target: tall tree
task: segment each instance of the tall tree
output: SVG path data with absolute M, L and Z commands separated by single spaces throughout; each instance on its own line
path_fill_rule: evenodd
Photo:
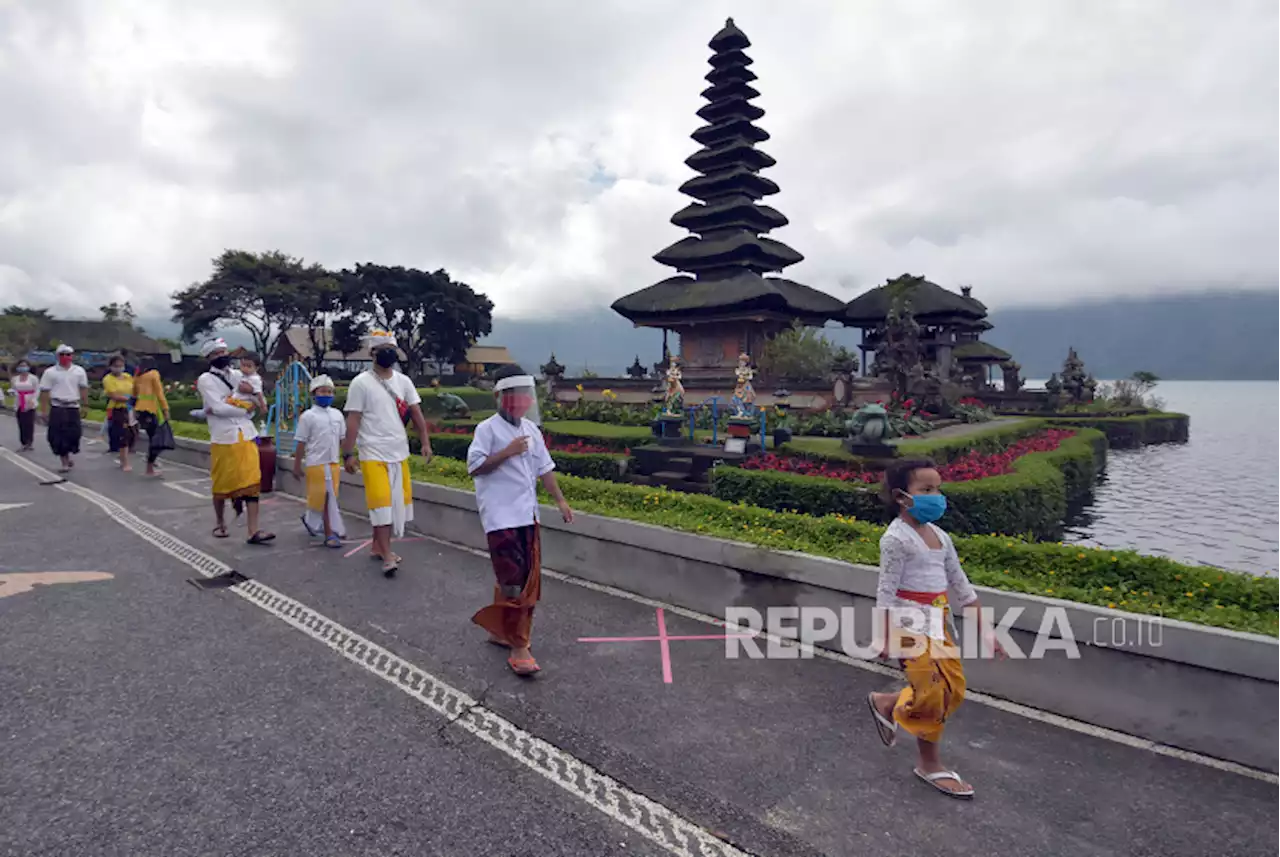
M 283 331 L 300 324 L 312 325 L 316 318 L 331 310 L 339 287 L 332 275 L 319 264 L 309 264 L 278 251 L 259 253 L 237 250 L 228 250 L 212 261 L 213 271 L 211 278 L 172 295 L 173 320 L 182 324 L 182 338 L 187 342 L 224 328 L 238 326 L 248 331 L 258 352 L 266 359 L 270 358 Z
M 100 307 L 99 309 L 103 316 L 103 320 L 109 322 L 123 322 L 133 327 L 136 320 L 136 315 L 129 301 L 122 303 L 114 302 Z
M 400 266 L 387 266 L 365 263 L 342 273 L 344 299 L 355 315 L 373 327 L 393 332 L 407 359 L 406 369 L 411 373 L 419 373 L 428 359 L 459 362 L 472 342 L 491 331 L 493 305 L 485 295 L 477 293 L 466 284 L 454 280 L 443 270 L 428 272 Z
M 362 338 L 367 331 L 367 324 L 359 318 L 349 315 L 335 319 L 332 323 L 332 331 L 331 348 L 345 357 L 360 350 L 362 343 Z
M 0 317 L 0 351 L 16 359 L 26 358 L 27 353 L 41 345 L 42 323 L 38 317 L 25 315 L 11 314 L 7 312 Z

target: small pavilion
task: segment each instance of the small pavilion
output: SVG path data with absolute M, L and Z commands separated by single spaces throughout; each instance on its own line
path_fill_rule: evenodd
M 638 326 L 664 329 L 664 364 L 670 352 L 665 334 L 675 331 L 686 383 L 730 380 L 740 352 L 758 357 L 766 341 L 795 321 L 819 327 L 843 311 L 843 302 L 816 289 L 775 275 L 803 259 L 800 253 L 765 234 L 788 223 L 787 217 L 759 200 L 779 192 L 779 186 L 758 173 L 777 162 L 755 146 L 770 136 L 754 124 L 765 112 L 749 102 L 760 94 L 750 84 L 758 77 L 748 68 L 754 61 L 743 52 L 751 43 L 731 18 L 709 43 L 711 71 L 704 77 L 711 85 L 701 93 L 708 103 L 696 113 L 706 122 L 691 137 L 703 147 L 684 162 L 701 175 L 686 181 L 679 190 L 695 200 L 671 218 L 672 223 L 693 233 L 655 254 L 654 259 L 680 273 L 615 301 L 612 308 Z
M 985 305 L 972 296 L 971 286 L 963 286 L 959 295 L 920 276 L 905 274 L 858 296 L 848 303 L 841 318 L 844 326 L 860 328 L 862 332 L 861 354 L 864 374 L 870 373 L 874 362 L 872 355 L 884 346 L 886 321 L 894 300 L 900 297 L 909 303 L 915 320 L 920 327 L 920 342 L 925 370 L 933 370 L 940 380 L 958 380 L 966 375 L 985 385 L 990 367 L 1011 360 L 1009 353 L 980 339 L 983 333 L 992 328 Z

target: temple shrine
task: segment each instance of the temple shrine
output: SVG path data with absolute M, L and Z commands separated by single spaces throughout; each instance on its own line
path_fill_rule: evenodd
M 671 353 L 682 356 L 684 380 L 703 386 L 713 381 L 732 389 L 740 354 L 759 355 L 768 339 L 795 321 L 818 327 L 844 310 L 842 301 L 810 287 L 775 275 L 803 259 L 800 253 L 764 234 L 789 223 L 779 211 L 758 201 L 781 190 L 774 182 L 758 174 L 777 162 L 755 146 L 770 136 L 754 124 L 765 112 L 749 102 L 760 95 L 750 84 L 758 77 L 748 68 L 754 61 L 743 52 L 751 43 L 730 18 L 709 43 L 711 71 L 704 77 L 711 85 L 701 93 L 708 103 L 696 113 L 706 122 L 691 137 L 703 147 L 684 162 L 701 175 L 686 181 L 679 190 L 695 200 L 670 218 L 673 224 L 693 233 L 657 253 L 653 258 L 680 273 L 614 301 L 612 308 L 638 326 L 664 329 L 664 362 Z M 666 342 L 667 331 L 679 335 L 678 346 L 672 351 Z

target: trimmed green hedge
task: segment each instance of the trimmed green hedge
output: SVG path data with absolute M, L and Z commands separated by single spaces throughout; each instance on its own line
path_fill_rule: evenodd
M 653 442 L 655 439 L 648 428 L 642 428 L 573 420 L 549 421 L 542 426 L 545 435 L 558 442 L 569 443 L 584 441 L 621 452 L 633 447 Z
M 1038 594 L 1127 611 L 1276 636 L 1279 600 L 1276 580 L 1202 566 L 1188 566 L 1160 557 L 1047 543 L 1030 543 L 1005 536 L 955 535 L 954 542 L 970 579 L 977 584 L 1010 591 Z M 822 517 L 763 509 L 700 495 L 565 476 L 559 484 L 574 510 L 761 546 L 766 549 L 793 551 L 871 565 L 879 564 L 878 542 L 884 527 L 833 515 Z M 411 466 L 416 480 L 473 490 L 473 485 L 462 464 L 438 457 L 428 466 L 415 459 Z
M 1013 473 L 977 480 L 947 484 L 948 510 L 941 525 L 957 533 L 1004 533 L 1029 534 L 1039 538 L 1059 538 L 1068 506 L 1086 497 L 1105 458 L 1106 438 L 1101 432 L 1083 428 L 1053 451 L 1026 454 L 1015 461 Z M 712 474 L 713 495 L 722 500 L 820 516 L 837 514 L 871 521 L 884 521 L 887 514 L 878 496 L 879 485 L 864 485 L 822 477 L 720 466 Z
M 571 453 L 552 450 L 550 454 L 559 472 L 580 477 L 614 482 L 621 481 L 624 477 L 626 457 L 619 455 L 600 453 Z M 447 434 L 431 435 L 432 452 L 436 455 L 465 462 L 472 435 Z M 421 446 L 415 432 L 410 431 L 410 447 L 415 455 L 420 452 Z
M 928 457 L 941 464 L 949 463 L 973 451 L 984 453 L 1000 452 L 1018 440 L 1037 434 L 1046 427 L 1046 421 L 1039 419 L 1024 419 L 1012 424 L 992 424 L 968 434 L 947 438 L 932 438 L 926 437 L 901 441 L 896 445 L 903 457 Z M 817 461 L 828 461 L 834 463 L 862 462 L 861 458 L 851 455 L 843 449 L 839 438 L 811 438 L 795 437 L 781 448 L 783 452 Z
M 1142 415 L 1111 417 L 1078 417 L 1050 418 L 1051 424 L 1096 429 L 1105 433 L 1111 448 L 1134 448 L 1154 444 L 1187 442 L 1189 435 L 1189 417 L 1183 414 L 1171 413 L 1151 413 Z

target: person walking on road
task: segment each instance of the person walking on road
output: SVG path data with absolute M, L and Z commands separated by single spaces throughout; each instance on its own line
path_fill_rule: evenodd
M 75 466 L 72 456 L 79 454 L 84 410 L 87 406 L 89 382 L 85 370 L 74 362 L 74 350 L 69 344 L 59 344 L 56 350 L 57 363 L 45 370 L 41 377 L 40 388 L 40 422 L 48 424 L 47 437 L 51 450 L 61 461 L 60 473 L 68 473 Z
M 384 576 L 393 577 L 402 559 L 392 549 L 392 536 L 403 537 L 406 523 L 413 519 L 412 489 L 408 460 L 411 454 L 405 426 L 411 419 L 421 440 L 421 454 L 428 463 L 432 454 L 427 426 L 420 407 L 421 399 L 411 380 L 395 369 L 398 358 L 396 340 L 390 333 L 375 331 L 364 337 L 373 359 L 373 368 L 358 375 L 351 382 L 346 399 L 347 431 L 343 447 L 343 459 L 347 471 L 353 474 L 357 471 L 353 447 L 357 449 L 370 519 L 373 526 L 372 555 L 382 560 Z
M 229 535 L 225 521 L 225 505 L 228 500 L 240 500 L 247 506 L 248 544 L 259 545 L 272 541 L 276 536 L 259 528 L 259 496 L 262 478 L 259 462 L 256 428 L 248 415 L 254 406 L 235 397 L 237 393 L 247 396 L 253 395 L 252 384 L 243 380 L 239 372 L 230 366 L 231 360 L 225 340 L 215 339 L 203 344 L 202 353 L 211 367 L 198 378 L 197 387 L 209 427 L 213 503 L 216 521 L 213 536 L 224 539 Z
M 296 429 L 293 474 L 300 481 L 305 479 L 306 495 L 306 510 L 302 518 L 303 525 L 312 536 L 324 535 L 326 547 L 340 548 L 346 533 L 338 502 L 340 479 L 340 450 L 346 435 L 346 422 L 342 413 L 332 406 L 334 395 L 334 383 L 328 375 L 319 375 L 312 380 L 310 387 L 313 405 L 300 416 Z
M 144 356 L 138 363 L 138 374 L 134 381 L 135 411 L 139 427 L 146 432 L 149 442 L 146 475 L 150 477 L 159 475 L 159 470 L 156 466 L 161 449 L 156 439 L 161 426 L 169 422 L 170 413 L 163 382 L 154 358 Z
M 19 430 L 19 441 L 21 450 L 29 452 L 33 449 L 34 439 L 34 432 L 39 394 L 39 379 L 31 373 L 29 363 L 24 360 L 18 362 L 11 377 L 9 394 L 15 398 L 14 406 Z
M 132 468 L 129 459 L 130 452 L 135 442 L 135 432 L 130 420 L 130 403 L 134 396 L 134 378 L 125 371 L 125 358 L 118 354 L 111 357 L 108 364 L 108 373 L 103 379 L 103 388 L 107 401 L 107 416 L 109 451 L 119 455 L 120 468 L 124 472 L 130 472 Z
M 495 396 L 498 412 L 477 425 L 467 456 L 468 471 L 475 481 L 477 506 L 486 535 L 496 580 L 493 603 L 477 612 L 471 621 L 490 632 L 489 642 L 511 649 L 508 664 L 517 675 L 528 676 L 541 670 L 530 650 L 533 613 L 540 596 L 540 536 L 536 488 L 539 481 L 555 501 L 565 523 L 572 523 L 573 513 L 558 487 L 551 458 L 540 430 L 535 380 L 516 365 L 501 367 L 495 375 Z
M 898 461 L 887 470 L 883 484 L 883 499 L 897 514 L 880 541 L 880 574 L 876 600 L 879 613 L 886 618 L 884 653 L 898 652 L 909 685 L 896 693 L 871 693 L 867 700 L 881 740 L 887 746 L 893 746 L 899 727 L 916 738 L 918 754 L 915 776 L 952 798 L 972 799 L 975 789 L 940 761 L 939 746 L 946 723 L 964 699 L 966 683 L 962 662 L 951 631 L 949 591 L 962 609 L 981 610 L 977 594 L 961 566 L 952 539 L 934 523 L 946 511 L 946 498 L 941 492 L 941 476 L 931 460 Z M 997 658 L 1005 655 L 998 642 L 988 634 L 987 640 Z

